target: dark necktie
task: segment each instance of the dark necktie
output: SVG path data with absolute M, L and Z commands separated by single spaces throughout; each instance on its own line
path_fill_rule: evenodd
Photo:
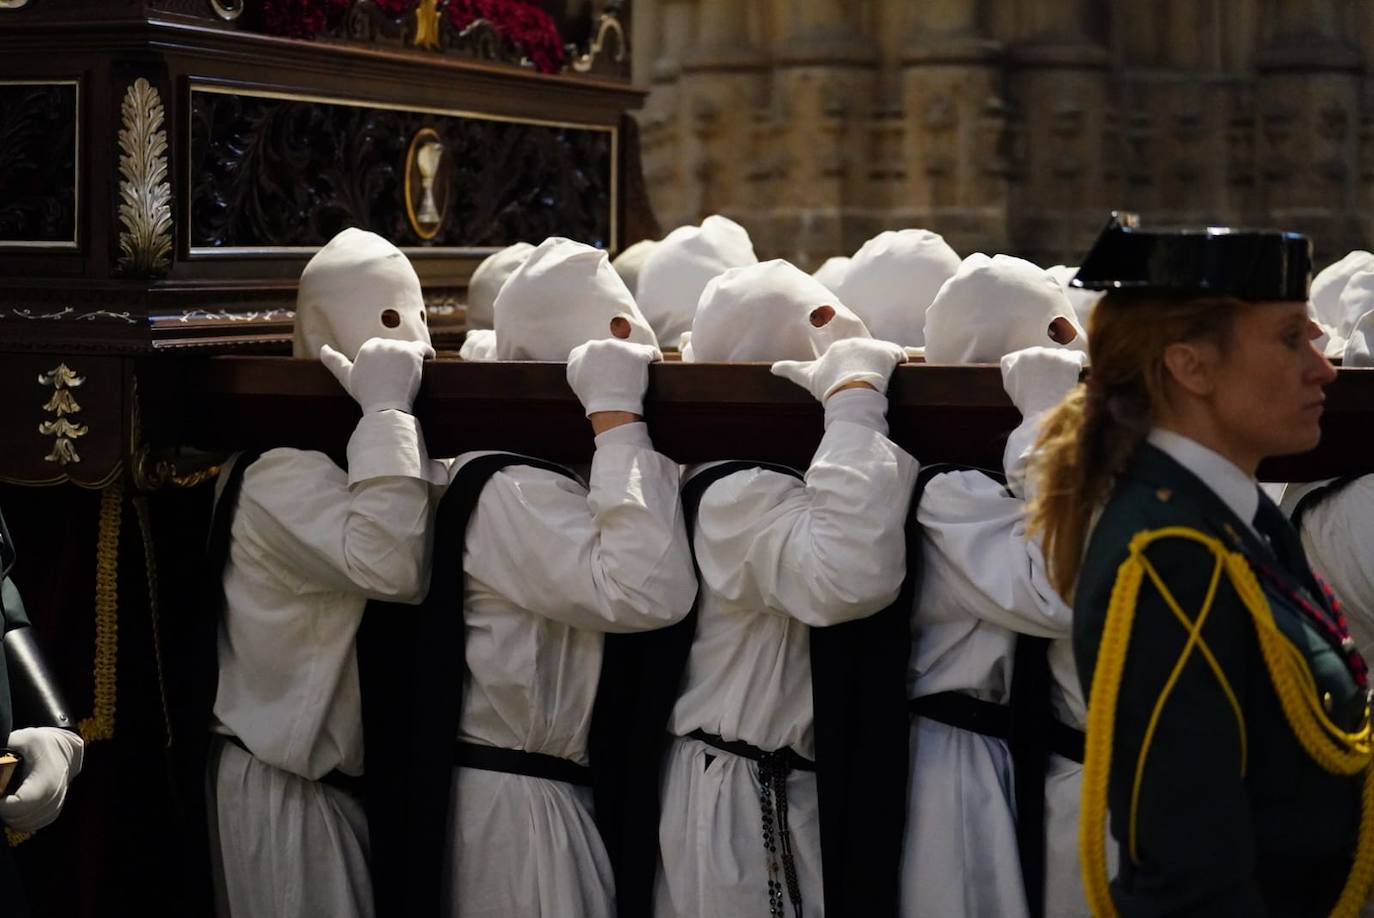
M 1283 569 L 1292 576 L 1319 602 L 1322 594 L 1313 577 L 1298 534 L 1279 508 L 1267 495 L 1259 491 L 1259 502 L 1254 521 L 1254 528 L 1266 538 L 1273 553 Z

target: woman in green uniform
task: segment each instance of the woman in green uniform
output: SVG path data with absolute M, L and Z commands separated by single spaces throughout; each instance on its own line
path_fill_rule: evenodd
M 1042 535 L 1054 586 L 1073 601 L 1075 654 L 1089 703 L 1080 847 L 1089 901 L 1097 915 L 1292 916 L 1357 913 L 1374 875 L 1374 785 L 1367 778 L 1372 755 L 1367 670 L 1347 632 L 1339 604 L 1310 569 L 1297 536 L 1255 481 L 1264 457 L 1308 451 L 1318 443 L 1324 390 L 1336 372 L 1310 342 L 1319 333 L 1305 311 L 1311 243 L 1297 234 L 1216 229 L 1144 233 L 1130 215 L 1112 218 L 1073 284 L 1106 292 L 1089 329 L 1090 377 L 1048 416 L 1039 439 L 1040 498 L 1031 510 L 1033 530 Z M 1118 844 L 1120 871 L 1109 881 L 1105 864 L 1104 827 Z

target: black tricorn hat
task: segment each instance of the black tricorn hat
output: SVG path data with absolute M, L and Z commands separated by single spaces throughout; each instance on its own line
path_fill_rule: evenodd
M 1140 230 L 1136 214 L 1115 211 L 1070 283 L 1075 287 L 1092 290 L 1112 290 L 1209 296 L 1228 296 L 1250 301 L 1306 301 L 1311 272 L 1311 241 L 1305 236 L 1293 232 L 1215 227 Z

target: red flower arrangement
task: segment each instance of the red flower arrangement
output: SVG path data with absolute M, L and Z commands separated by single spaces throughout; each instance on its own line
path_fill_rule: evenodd
M 248 3 L 242 23 L 248 28 L 277 36 L 308 40 L 315 38 L 319 33 L 338 22 L 347 10 L 350 0 L 260 0 L 256 3 Z
M 499 36 L 513 45 L 541 72 L 558 72 L 565 60 L 565 52 L 555 23 L 546 11 L 524 0 L 438 0 L 452 27 L 460 31 L 479 19 L 488 21 Z M 336 26 L 347 12 L 352 0 L 257 0 L 248 4 L 243 19 L 244 27 L 269 34 L 298 39 L 311 40 L 327 29 Z M 406 16 L 416 5 L 418 0 L 371 0 L 382 13 L 396 19 Z
M 462 30 L 479 18 L 491 23 L 497 34 L 523 52 L 537 70 L 547 73 L 556 72 L 565 61 L 565 52 L 555 23 L 545 10 L 521 0 L 448 0 L 445 8 L 450 22 L 457 30 Z

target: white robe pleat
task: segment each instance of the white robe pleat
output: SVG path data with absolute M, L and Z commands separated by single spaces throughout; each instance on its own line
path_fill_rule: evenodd
M 1013 809 L 1007 805 L 1013 794 L 1013 771 L 1006 743 L 927 719 L 916 719 L 910 732 L 910 759 L 907 842 L 903 852 L 903 916 L 979 916 L 1019 918 L 1028 914 L 1020 871 Z
M 676 738 L 670 745 L 662 781 L 663 808 L 660 821 L 660 849 L 674 852 L 674 870 L 660 870 L 655 884 L 655 915 L 659 918 L 725 918 L 768 914 L 767 861 L 763 843 L 758 764 L 690 738 Z M 788 816 L 805 918 L 821 918 L 824 914 L 816 779 L 814 773 L 793 770 L 788 779 Z M 794 914 L 784 886 L 783 914 Z
M 612 918 L 614 914 L 614 882 L 608 858 L 592 817 L 591 789 L 543 779 L 465 768 L 453 772 L 443 914 L 471 918 Z
M 1087 906 L 1079 858 L 1079 820 L 1083 765 L 1051 754 L 1047 769 L 1045 814 L 1046 828 L 1046 893 L 1045 918 L 1090 918 L 1091 913 Z M 1108 876 L 1115 876 L 1117 865 L 1117 848 L 1110 843 L 1107 847 Z
M 366 817 L 361 803 L 338 789 L 265 764 L 232 744 L 224 746 L 215 780 L 215 799 L 222 868 L 221 908 L 229 907 L 219 918 L 370 918 L 374 913 L 368 869 L 368 841 Z

